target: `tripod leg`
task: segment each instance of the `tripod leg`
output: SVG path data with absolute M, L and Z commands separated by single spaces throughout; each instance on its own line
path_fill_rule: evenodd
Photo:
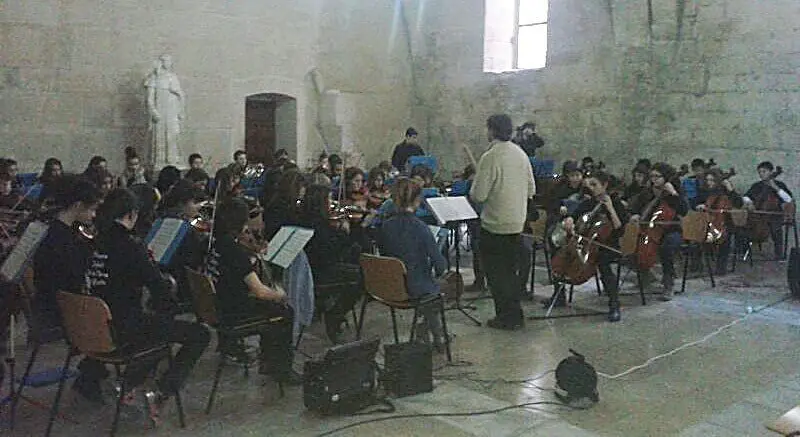
M 60 376 L 58 388 L 51 410 L 47 428 L 46 430 L 45 437 L 49 437 L 50 436 L 55 419 L 58 414 L 59 405 L 66 381 L 70 363 L 74 355 L 73 349 L 70 347 Z

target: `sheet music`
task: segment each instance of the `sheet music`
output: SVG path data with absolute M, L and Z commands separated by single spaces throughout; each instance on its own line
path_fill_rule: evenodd
M 49 226 L 39 221 L 36 221 L 29 224 L 19 241 L 4 262 L 0 270 L 0 276 L 6 280 L 13 282 L 20 278 L 24 269 L 28 264 L 34 253 L 37 248 L 46 235 Z
M 294 260 L 314 235 L 314 231 L 311 229 L 288 226 L 283 226 L 269 243 L 266 258 L 268 261 L 283 268 L 287 268 Z
M 428 204 L 428 206 L 440 225 L 443 225 L 449 222 L 462 221 L 474 219 L 479 217 L 466 198 L 462 196 L 457 197 L 447 197 L 429 198 L 425 200 Z
M 161 264 L 166 253 L 180 233 L 185 221 L 175 218 L 165 218 L 156 223 L 161 223 L 146 246 L 153 252 L 153 256 L 156 262 Z

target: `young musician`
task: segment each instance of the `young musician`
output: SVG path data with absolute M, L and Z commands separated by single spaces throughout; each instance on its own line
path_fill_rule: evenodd
M 54 189 L 63 175 L 63 167 L 61 162 L 57 158 L 51 157 L 46 160 L 41 174 L 40 175 L 38 181 L 41 187 L 38 198 L 40 204 L 47 204 L 48 200 L 52 200 Z
M 304 176 L 297 170 L 291 170 L 283 173 L 277 186 L 276 191 L 264 206 L 264 234 L 267 239 L 271 239 L 280 229 L 283 225 L 298 225 L 300 222 L 300 207 L 306 192 L 306 181 Z
M 188 161 L 189 167 L 190 165 L 190 170 L 202 170 L 204 165 L 204 160 L 202 156 L 198 153 L 194 153 L 189 156 Z
M 770 197 L 774 197 L 777 202 L 778 207 L 775 211 L 781 211 L 781 206 L 786 203 L 792 202 L 793 195 L 784 182 L 775 180 L 774 175 L 775 168 L 771 162 L 766 161 L 758 164 L 757 169 L 760 181 L 753 184 L 743 197 L 745 207 L 751 210 L 759 210 L 765 207 L 765 205 Z M 769 229 L 770 235 L 774 243 L 775 253 L 777 258 L 783 258 L 783 231 L 780 218 L 766 219 Z
M 649 174 L 651 165 L 648 159 L 645 163 L 640 160 L 632 170 L 632 182 L 625 187 L 623 198 L 623 202 L 626 206 L 644 191 L 649 188 Z
M 546 243 L 550 247 L 550 254 L 555 254 L 558 249 L 550 238 L 558 222 L 562 222 L 564 218 L 570 216 L 585 198 L 586 192 L 584 171 L 576 161 L 566 161 L 562 167 L 562 176 L 556 184 L 546 205 L 547 218 L 546 223 Z M 524 284 L 530 276 L 531 262 L 531 255 L 527 250 L 522 253 L 521 268 L 521 280 Z M 556 306 L 566 306 L 566 297 L 564 292 L 556 293 L 557 299 Z M 544 302 L 545 306 L 550 307 L 550 300 Z
M 330 187 L 325 185 L 312 185 L 308 189 L 303 205 L 302 224 L 316 232 L 305 248 L 312 271 L 315 285 L 325 285 L 341 283 L 352 283 L 361 284 L 362 280 L 358 263 L 358 257 L 362 247 L 350 237 L 350 228 L 349 221 L 345 219 L 331 220 L 330 211 Z M 318 296 L 325 315 L 326 334 L 333 343 L 337 343 L 340 328 L 345 319 L 345 314 L 350 311 L 361 296 L 363 290 L 359 285 L 346 289 L 339 287 L 334 291 L 336 295 Z
M 217 307 L 223 319 L 232 323 L 254 317 L 269 318 L 272 322 L 260 335 L 260 374 L 268 374 L 285 383 L 299 383 L 298 377 L 292 370 L 292 335 L 294 312 L 286 302 L 286 293 L 280 289 L 269 287 L 263 283 L 257 272 L 257 260 L 251 252 L 236 241 L 245 232 L 249 218 L 249 207 L 242 199 L 232 198 L 218 205 L 215 223 L 215 244 L 207 267 L 216 284 L 217 296 Z
M 8 175 L 12 182 L 12 192 L 16 194 L 26 194 L 22 192 L 22 184 L 18 176 L 18 164 L 16 160 L 9 158 L 2 158 L 0 161 L 0 173 Z
M 418 145 L 418 133 L 413 127 L 409 127 L 406 131 L 404 141 L 395 146 L 391 159 L 392 166 L 402 172 L 406 169 L 407 162 L 410 157 L 424 155 L 424 150 Z
M 85 171 L 87 171 L 90 169 L 98 168 L 99 167 L 105 169 L 107 168 L 107 161 L 104 157 L 97 155 L 91 158 L 89 162 Z
M 184 179 L 189 180 L 195 187 L 207 192 L 208 188 L 209 175 L 206 171 L 202 169 L 193 168 L 185 173 Z
M 140 207 L 138 198 L 132 191 L 125 189 L 116 189 L 109 194 L 98 210 L 97 228 L 99 232 L 96 238 L 95 251 L 86 272 L 86 282 L 90 294 L 102 298 L 110 307 L 116 340 L 119 347 L 143 348 L 164 340 L 181 345 L 172 366 L 157 380 L 156 405 L 161 405 L 173 394 L 182 387 L 186 378 L 208 345 L 210 338 L 209 330 L 200 323 L 174 320 L 175 304 L 169 282 L 161 274 L 153 262 L 145 247 L 133 234 Z M 149 365 L 125 370 L 125 386 L 132 389 L 142 384 L 152 369 Z M 144 286 L 149 291 L 149 298 L 147 311 L 142 305 Z M 90 379 L 96 375 L 92 372 L 85 372 L 81 376 Z
M 27 203 L 23 205 L 23 195 L 14 191 L 13 186 L 14 178 L 10 175 L 6 173 L 0 173 L 0 208 L 9 209 L 16 209 L 20 210 L 29 208 L 31 207 Z
M 694 208 L 699 211 L 708 211 L 712 213 L 720 213 L 724 214 L 727 234 L 719 245 L 719 250 L 717 255 L 715 275 L 722 276 L 728 273 L 727 268 L 729 258 L 735 233 L 735 227 L 729 214 L 724 213 L 720 211 L 714 211 L 720 209 L 719 205 L 708 201 L 710 200 L 726 198 L 734 208 L 741 208 L 743 205 L 742 195 L 738 194 L 729 180 L 723 178 L 722 172 L 718 169 L 714 169 L 705 173 L 705 181 L 700 190 L 696 199 L 698 205 Z
M 191 225 L 187 234 L 173 256 L 167 270 L 175 279 L 178 287 L 177 291 L 179 300 L 183 303 L 191 303 L 191 293 L 186 275 L 186 267 L 196 270 L 200 270 L 203 264 L 207 246 L 207 240 L 198 229 Z M 183 179 L 176 184 L 165 197 L 162 203 L 162 217 L 179 219 L 190 222 L 199 216 L 200 206 L 207 198 L 203 190 L 196 187 L 187 179 Z
M 432 234 L 427 226 L 414 215 L 421 202 L 421 186 L 407 178 L 399 178 L 393 187 L 392 198 L 398 212 L 383 223 L 378 236 L 378 243 L 382 254 L 402 259 L 406 267 L 409 298 L 418 298 L 439 292 L 439 287 L 431 273 L 433 269 L 439 277 L 446 269 L 446 261 L 442 255 Z M 427 305 L 420 308 L 426 328 L 419 337 L 427 341 L 427 332 L 433 333 L 433 344 L 437 351 L 443 351 L 443 333 L 436 305 Z
M 630 210 L 635 213 L 630 217 L 630 222 L 637 222 L 641 219 L 646 220 L 651 217 L 643 217 L 642 213 L 651 213 L 662 201 L 680 217 L 685 216 L 688 211 L 687 203 L 680 193 L 675 187 L 680 186 L 674 169 L 666 163 L 656 163 L 652 168 L 649 175 L 651 186 L 649 190 L 643 192 L 630 206 Z M 672 300 L 675 273 L 674 264 L 674 258 L 682 241 L 681 228 L 679 224 L 669 224 L 667 225 L 657 225 L 663 227 L 664 231 L 663 239 L 658 253 L 663 273 L 662 279 L 663 291 L 662 300 Z
M 125 151 L 126 167 L 123 173 L 118 180 L 117 186 L 124 188 L 138 184 L 147 184 L 151 182 L 144 168 L 140 163 L 140 159 L 136 151 L 131 147 L 127 147 Z
M 238 164 L 241 168 L 245 168 L 246 167 L 248 162 L 248 158 L 246 152 L 242 150 L 237 150 L 233 155 L 233 164 Z
M 529 159 L 521 149 L 510 141 L 513 131 L 513 125 L 508 115 L 492 115 L 487 121 L 488 138 L 492 143 L 490 149 L 481 157 L 469 196 L 477 203 L 482 204 L 480 245 L 481 249 L 481 260 L 487 273 L 488 285 L 494 298 L 496 317 L 487 323 L 492 328 L 511 330 L 518 329 L 524 325 L 518 276 L 520 236 L 527 218 L 527 202 L 535 193 L 535 184 Z
M 69 175 L 63 177 L 53 192 L 53 206 L 56 210 L 55 218 L 50 222 L 47 234 L 35 253 L 33 261 L 34 275 L 34 284 L 37 291 L 32 302 L 41 332 L 50 332 L 61 327 L 61 318 L 56 296 L 58 291 L 81 293 L 85 285 L 84 273 L 88 266 L 92 251 L 90 243 L 79 235 L 74 226 L 78 223 L 90 224 L 94 219 L 96 210 L 102 198 L 101 192 L 90 181 L 82 177 Z M 80 376 L 74 383 L 73 388 L 84 397 L 94 402 L 103 402 L 99 380 L 88 380 Z M 79 366 L 83 373 L 87 365 L 85 360 Z
M 701 188 L 702 183 L 704 180 L 704 175 L 706 171 L 706 164 L 704 160 L 699 158 L 695 158 L 691 162 L 690 166 L 692 175 L 685 178 L 681 181 L 681 186 L 691 208 L 695 208 L 698 203 L 696 199 Z
M 158 175 L 155 185 L 162 197 L 166 195 L 169 191 L 181 178 L 181 174 L 177 167 L 170 165 L 162 168 Z
M 609 222 L 613 229 L 612 236 L 606 244 L 612 247 L 618 247 L 618 241 L 623 232 L 623 225 L 627 218 L 625 208 L 619 198 L 608 194 L 610 176 L 602 171 L 594 171 L 586 180 L 586 185 L 592 197 L 582 201 L 570 215 L 562 221 L 568 234 L 574 233 L 576 224 L 586 215 L 590 213 L 601 204 L 596 213 L 605 215 L 605 219 Z M 620 256 L 609 249 L 600 247 L 599 253 L 598 269 L 604 290 L 609 298 L 609 308 L 608 321 L 617 323 L 621 318 L 616 275 L 613 272 L 609 264 Z
M 240 194 L 239 186 L 241 178 L 241 173 L 237 172 L 238 166 L 235 168 L 225 167 L 218 170 L 215 176 L 215 185 L 216 189 L 215 196 L 215 200 L 220 201 L 224 201 L 231 198 L 236 197 Z
M 84 176 L 93 182 L 101 191 L 104 197 L 113 189 L 114 178 L 109 171 L 101 167 L 93 167 L 85 170 Z
M 369 175 L 367 181 L 367 187 L 369 195 L 367 205 L 368 209 L 378 209 L 390 196 L 390 192 L 385 183 L 386 174 L 379 167 L 374 167 L 369 171 Z

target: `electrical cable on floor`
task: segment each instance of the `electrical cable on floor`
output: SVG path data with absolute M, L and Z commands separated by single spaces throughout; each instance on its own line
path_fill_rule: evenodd
M 744 321 L 752 315 L 777 305 L 790 299 L 792 295 L 788 295 L 776 301 L 756 308 L 748 306 L 746 314 L 718 328 L 702 338 L 698 340 L 686 343 L 668 352 L 652 357 L 640 365 L 634 366 L 623 372 L 614 375 L 610 375 L 599 371 L 598 375 L 606 379 L 615 380 L 628 375 L 634 372 L 645 368 L 657 361 L 675 354 L 687 348 L 701 344 L 707 341 L 726 330 Z
M 455 417 L 470 417 L 495 414 L 514 409 L 523 409 L 539 405 L 554 405 L 576 410 L 581 408 L 554 401 L 535 401 L 489 410 L 485 410 L 470 412 L 456 413 L 452 412 L 432 413 L 420 413 L 397 415 L 383 417 L 357 422 L 327 431 L 316 436 L 317 437 L 324 437 L 338 433 L 342 431 L 367 424 L 387 421 L 392 420 L 416 418 Z

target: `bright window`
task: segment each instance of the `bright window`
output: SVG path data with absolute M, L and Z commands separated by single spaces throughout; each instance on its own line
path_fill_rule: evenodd
M 539 69 L 545 67 L 547 54 L 547 33 L 549 0 L 485 0 L 484 68 L 485 72 L 500 72 L 529 69 Z

